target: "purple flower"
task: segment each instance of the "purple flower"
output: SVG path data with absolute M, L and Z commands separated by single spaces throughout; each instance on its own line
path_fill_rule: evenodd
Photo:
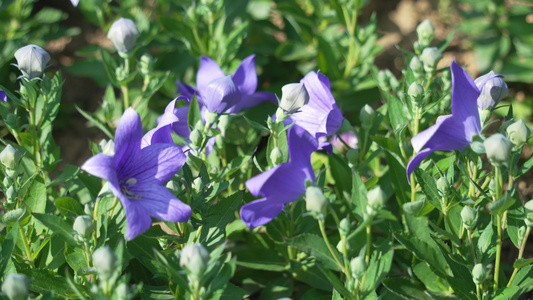
M 165 143 L 174 144 L 171 134 L 174 125 L 178 123 L 181 119 L 174 113 L 175 109 L 175 105 L 177 101 L 183 99 L 187 99 L 182 96 L 175 99 L 168 104 L 163 115 L 158 118 L 157 123 L 158 123 L 157 127 L 151 130 L 144 135 L 141 142 L 141 149 L 152 144 L 161 143 Z M 185 124 L 186 122 L 186 115 L 185 117 Z
M 256 92 L 257 86 L 257 75 L 255 69 L 255 55 L 250 55 L 243 60 L 233 75 L 225 75 L 217 63 L 210 58 L 202 56 L 201 59 L 196 82 L 197 89 L 177 81 L 178 93 L 190 98 L 197 94 L 198 98 L 207 108 L 211 112 L 217 111 L 219 113 L 236 113 L 244 109 L 250 108 L 264 101 L 268 100 L 275 101 L 275 96 L 267 92 Z
M 301 127 L 293 125 L 288 131 L 289 162 L 278 165 L 269 170 L 250 179 L 246 182 L 246 186 L 251 193 L 255 196 L 261 195 L 263 198 L 251 202 L 243 206 L 240 212 L 241 218 L 248 227 L 253 228 L 268 223 L 282 211 L 286 203 L 294 201 L 306 192 L 305 182 L 308 180 L 314 182 L 315 178 L 314 172 L 310 160 L 311 153 L 319 149 L 316 139 Z
M 1 100 L 5 102 L 7 101 L 7 96 L 5 92 L 6 91 L 4 91 L 0 89 L 0 100 Z
M 477 103 L 480 91 L 470 76 L 458 65 L 453 60 L 451 64 L 452 82 L 452 115 L 441 116 L 437 119 L 436 124 L 421 132 L 411 139 L 411 141 L 414 151 L 418 153 L 409 161 L 407 168 L 407 175 L 408 179 L 415 168 L 430 154 L 435 151 L 442 151 L 461 150 L 472 143 L 472 138 L 476 135 L 480 135 L 481 126 Z
M 127 224 L 127 231 L 126 236 L 127 240 L 131 240 L 151 227 L 151 216 L 170 222 L 186 222 L 191 215 L 191 208 L 182 202 L 163 186 L 184 164 L 186 159 L 179 146 L 167 143 L 153 143 L 141 149 L 142 131 L 142 124 L 139 116 L 132 108 L 128 108 L 120 120 L 116 131 L 114 155 L 110 156 L 100 153 L 89 159 L 81 168 L 91 174 L 109 181 L 109 186 L 114 195 L 119 198 L 126 212 Z
M 480 109 L 484 110 L 489 107 L 495 108 L 496 106 L 501 100 L 503 98 L 509 94 L 509 90 L 508 87 L 502 78 L 504 76 L 495 74 L 492 70 L 490 72 L 478 78 L 474 81 L 480 91 L 480 95 L 478 98 L 477 103 Z
M 331 92 L 329 79 L 325 75 L 311 71 L 300 81 L 304 84 L 309 96 L 309 102 L 305 105 L 297 112 L 291 115 L 290 120 L 291 120 L 317 138 L 321 136 L 328 136 L 337 132 L 341 128 L 343 117 L 339 109 L 335 104 L 335 100 Z

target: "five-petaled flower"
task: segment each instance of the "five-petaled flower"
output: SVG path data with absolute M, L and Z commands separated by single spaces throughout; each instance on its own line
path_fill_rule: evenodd
M 453 60 L 451 64 L 452 84 L 452 115 L 441 116 L 437 119 L 436 124 L 421 132 L 411 139 L 411 141 L 414 151 L 418 153 L 409 161 L 407 168 L 407 175 L 408 179 L 415 168 L 430 154 L 435 151 L 442 151 L 461 150 L 471 144 L 473 137 L 480 134 L 481 128 L 479 113 L 477 104 L 480 91 L 470 76 L 458 65 Z M 493 78 L 501 75 L 493 74 Z
M 233 75 L 226 75 L 215 61 L 208 57 L 202 56 L 197 74 L 196 83 L 197 89 L 177 81 L 178 92 L 191 100 L 195 93 L 202 104 L 204 104 L 209 112 L 228 113 L 236 113 L 244 109 L 250 108 L 264 101 L 269 100 L 273 101 L 277 98 L 272 94 L 267 92 L 256 92 L 257 86 L 257 75 L 255 69 L 255 55 L 250 55 L 243 60 Z
M 312 136 L 302 128 L 296 125 L 292 125 L 288 130 L 289 162 L 278 165 L 246 181 L 246 186 L 253 196 L 259 195 L 265 197 L 251 202 L 242 207 L 240 213 L 241 218 L 248 227 L 253 228 L 268 223 L 282 211 L 286 203 L 291 202 L 296 200 L 306 192 L 306 181 L 314 182 L 315 176 L 310 159 L 311 153 L 319 149 L 316 138 Z
M 109 186 L 114 195 L 119 198 L 126 212 L 127 224 L 127 231 L 126 236 L 127 240 L 131 240 L 151 227 L 151 216 L 170 222 L 185 222 L 191 217 L 191 208 L 179 200 L 163 185 L 184 165 L 186 158 L 179 146 L 173 144 L 159 142 L 150 144 L 142 148 L 141 143 L 143 137 L 141 120 L 139 116 L 132 108 L 128 108 L 120 120 L 116 131 L 115 144 L 115 154 L 111 156 L 100 153 L 94 156 L 84 163 L 82 169 L 91 174 L 109 181 Z

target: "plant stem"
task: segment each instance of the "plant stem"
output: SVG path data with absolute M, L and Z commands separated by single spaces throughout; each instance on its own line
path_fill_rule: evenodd
M 469 239 L 470 247 L 472 254 L 473 260 L 474 258 L 474 264 L 477 264 L 477 261 L 475 253 L 473 241 L 472 236 L 471 230 L 467 229 L 468 239 Z
M 346 274 L 346 270 L 343 263 L 340 260 L 329 241 L 326 234 L 325 227 L 325 222 L 323 219 L 319 219 L 321 220 L 318 220 L 320 231 L 328 249 L 332 255 L 337 264 L 340 268 L 342 272 Z
M 19 232 L 20 236 L 21 235 L 25 250 L 27 258 L 31 267 L 34 268 L 35 268 L 35 266 L 32 259 L 31 249 L 30 249 L 28 241 L 26 237 L 26 234 L 24 230 L 21 226 L 18 226 Z
M 496 254 L 494 274 L 494 291 L 498 290 L 499 284 L 499 275 L 501 258 L 502 238 L 502 214 L 501 212 L 496 215 L 497 221 L 497 239 Z M 498 166 L 494 166 L 494 175 L 496 183 L 495 190 L 494 202 L 498 200 L 502 197 L 503 182 L 501 168 Z
M 369 223 L 366 225 L 367 245 L 365 257 L 365 260 L 368 265 L 370 261 L 371 251 L 372 240 L 371 231 L 371 224 Z

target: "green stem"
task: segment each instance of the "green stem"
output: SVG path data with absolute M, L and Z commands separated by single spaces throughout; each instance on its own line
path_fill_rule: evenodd
M 474 264 L 477 264 L 477 261 L 474 248 L 473 240 L 471 232 L 468 228 L 467 230 L 468 238 L 469 239 L 470 247 L 473 259 L 474 259 Z
M 497 242 L 496 253 L 494 277 L 494 291 L 498 290 L 499 284 L 499 275 L 501 258 L 502 238 L 502 214 L 498 213 L 496 217 L 497 219 Z M 496 182 L 495 191 L 494 201 L 496 201 L 502 197 L 503 183 L 501 168 L 498 166 L 494 166 L 494 177 Z
M 366 240 L 367 246 L 366 250 L 365 259 L 366 263 L 368 264 L 370 263 L 371 249 L 372 242 L 371 229 L 371 225 L 370 223 L 366 225 L 366 229 L 367 241 Z
M 517 260 L 518 260 L 522 259 L 527 240 L 531 232 L 531 227 L 528 226 L 526 230 L 526 232 L 521 244 L 520 245 L 519 252 Z M 507 287 L 513 286 L 512 285 L 512 284 L 520 268 L 514 268 L 514 270 L 510 279 L 507 285 Z
M 31 267 L 34 268 L 35 268 L 35 266 L 32 259 L 32 255 L 26 235 L 25 231 L 24 230 L 21 226 L 18 226 L 19 232 L 19 233 L 21 236 L 24 246 L 27 258 Z
M 365 129 L 364 131 L 364 136 L 363 147 L 362 147 L 360 152 L 359 163 L 361 164 L 363 163 L 366 152 L 367 144 L 368 143 L 369 131 L 368 133 Z
M 478 300 L 482 300 L 482 296 L 481 289 L 479 284 L 476 284 L 476 290 L 477 298 Z
M 328 249 L 332 255 L 338 266 L 341 268 L 342 272 L 346 274 L 346 270 L 343 263 L 340 260 L 329 241 L 326 234 L 325 227 L 325 222 L 323 219 L 319 220 L 318 220 L 320 231 Z

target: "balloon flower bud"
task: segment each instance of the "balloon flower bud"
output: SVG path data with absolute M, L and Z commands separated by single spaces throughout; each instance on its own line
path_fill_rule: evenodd
M 408 95 L 409 95 L 411 99 L 413 104 L 416 106 L 420 106 L 421 103 L 424 96 L 424 88 L 417 82 L 413 82 L 409 87 L 408 91 Z
M 19 150 L 10 145 L 7 145 L 1 153 L 0 151 L 0 161 L 5 168 L 10 170 L 14 170 L 17 167 L 21 157 Z
M 348 217 L 341 219 L 339 226 L 339 230 L 341 234 L 341 235 L 346 236 L 350 233 L 351 229 L 351 223 Z
M 473 279 L 474 283 L 478 284 L 482 284 L 484 281 L 487 275 L 487 270 L 484 265 L 480 264 L 476 264 L 473 269 L 472 272 Z
M 377 211 L 381 209 L 387 200 L 385 192 L 379 187 L 378 187 L 374 189 L 373 189 L 368 192 L 367 197 L 368 200 L 367 205 Z
M 97 271 L 101 276 L 105 277 L 109 277 L 115 269 L 116 265 L 118 259 L 114 252 L 109 246 L 105 246 L 105 247 L 97 249 L 93 254 L 93 260 L 94 266 Z
M 94 225 L 92 217 L 91 217 L 87 215 L 77 216 L 74 222 L 73 227 L 74 231 L 82 237 L 85 238 L 89 238 L 91 235 L 94 229 Z
M 497 75 L 492 71 L 480 77 L 475 80 L 475 83 L 481 92 L 477 100 L 478 107 L 484 110 L 489 107 L 494 108 L 501 100 L 503 98 L 509 94 L 509 89 L 505 82 L 500 75 Z
M 197 278 L 201 277 L 207 268 L 210 257 L 209 252 L 200 244 L 188 244 L 181 250 L 180 255 L 180 266 L 188 270 L 193 276 Z
M 297 112 L 302 106 L 306 105 L 309 101 L 309 95 L 305 86 L 303 83 L 290 83 L 292 84 L 287 84 L 282 87 L 282 96 L 279 105 L 287 114 L 291 114 Z
M 422 74 L 424 70 L 423 68 L 423 64 L 417 56 L 413 56 L 409 64 L 409 68 L 412 70 L 416 77 L 416 75 L 418 75 Z
M 467 205 L 462 209 L 461 213 L 461 217 L 464 225 L 466 229 L 470 230 L 474 229 L 477 223 L 477 212 L 471 207 Z
M 328 204 L 328 200 L 324 194 L 323 195 L 322 189 L 316 186 L 309 186 L 306 190 L 305 198 L 306 206 L 306 210 L 317 215 L 325 213 Z
M 24 274 L 9 274 L 2 285 L 2 292 L 11 300 L 24 300 L 28 299 L 29 286 L 28 277 Z
M 364 257 L 360 256 L 354 258 L 350 261 L 350 265 L 351 271 L 352 273 L 355 278 L 360 279 L 364 276 L 367 270 L 367 264 Z
M 513 145 L 511 141 L 501 134 L 498 133 L 491 136 L 485 140 L 483 144 L 484 144 L 487 156 L 493 164 L 498 165 L 505 163 L 508 159 Z
M 508 135 L 509 139 L 515 146 L 520 147 L 526 143 L 529 137 L 530 133 L 530 129 L 527 127 L 522 119 L 520 119 L 520 120 L 508 126 L 506 130 Z
M 437 64 L 442 58 L 443 57 L 441 52 L 435 47 L 429 47 L 425 48 L 420 56 L 420 60 L 423 62 L 425 71 L 427 72 L 433 72 Z
M 449 185 L 450 187 L 448 180 L 444 177 L 440 177 L 437 181 L 436 183 L 438 192 L 441 197 L 445 197 L 448 193 L 449 189 Z
M 201 147 L 202 141 L 202 133 L 197 129 L 195 129 L 190 133 L 189 138 L 191 144 L 191 148 L 195 149 L 199 149 Z
M 50 56 L 47 51 L 40 47 L 32 44 L 19 48 L 14 54 L 17 61 L 17 66 L 22 73 L 24 77 L 31 79 L 38 77 L 42 75 L 47 65 L 50 60 Z
M 272 151 L 270 155 L 270 158 L 273 164 L 274 165 L 278 165 L 282 163 L 283 161 L 283 154 L 279 147 L 275 147 Z
M 120 18 L 113 23 L 110 28 L 108 32 L 107 36 L 113 43 L 118 52 L 129 52 L 134 49 L 137 39 L 140 35 L 138 28 L 132 20 L 127 18 Z
M 144 53 L 141 57 L 139 63 L 139 69 L 142 75 L 146 75 L 145 76 L 149 74 L 153 71 L 154 65 L 154 61 L 153 57 L 149 54 L 148 53 Z
M 366 104 L 365 105 L 361 110 L 359 116 L 362 128 L 368 131 L 373 125 L 373 123 L 376 114 L 374 109 L 370 106 L 370 105 Z
M 529 212 L 533 212 L 533 199 L 525 203 L 525 207 Z
M 425 47 L 429 45 L 432 41 L 434 37 L 434 28 L 431 22 L 427 19 L 426 19 L 417 26 L 416 30 L 418 38 L 418 41 L 422 47 Z

